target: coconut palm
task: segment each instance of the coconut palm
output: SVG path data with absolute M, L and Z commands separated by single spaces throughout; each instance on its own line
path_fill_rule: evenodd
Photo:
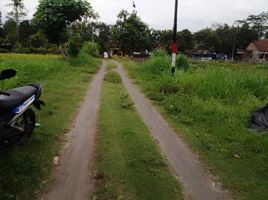
M 21 18 L 27 15 L 26 13 L 27 11 L 23 3 L 23 0 L 10 0 L 13 2 L 7 5 L 8 6 L 12 7 L 12 10 L 8 13 L 8 17 L 9 19 L 13 19 L 16 23 L 17 27 L 16 28 L 17 34 L 17 38 L 19 34 L 19 24 L 21 20 Z

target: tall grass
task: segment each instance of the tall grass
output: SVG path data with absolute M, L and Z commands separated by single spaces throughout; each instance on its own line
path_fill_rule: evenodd
M 158 59 L 154 58 L 141 66 L 133 64 L 135 63 L 126 62 L 129 73 L 153 101 L 159 105 L 163 112 L 176 128 L 183 132 L 183 137 L 202 157 L 213 173 L 217 175 L 227 188 L 234 192 L 235 196 L 239 199 L 268 199 L 268 193 L 267 187 L 268 183 L 268 139 L 267 134 L 259 135 L 248 130 L 248 122 L 252 112 L 258 108 L 267 104 L 268 100 L 268 69 L 261 65 L 251 65 L 241 64 L 196 62 L 192 63 L 188 71 L 178 71 L 173 78 L 164 70 L 159 70 L 160 74 L 147 70 L 157 65 L 161 66 L 167 62 L 163 59 Z

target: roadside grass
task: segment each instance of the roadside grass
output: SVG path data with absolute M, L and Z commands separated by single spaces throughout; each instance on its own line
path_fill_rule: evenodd
M 191 64 L 191 68 L 186 72 L 178 71 L 174 78 L 168 73 L 163 72 L 158 74 L 150 73 L 148 66 L 148 62 L 144 64 L 138 64 L 131 61 L 122 60 L 129 74 L 135 82 L 154 103 L 173 126 L 182 135 L 184 139 L 203 160 L 208 169 L 221 181 L 226 188 L 232 191 L 237 199 L 242 199 L 263 200 L 268 199 L 268 134 L 259 134 L 248 130 L 248 122 L 252 112 L 258 108 L 267 104 L 268 100 L 268 69 L 261 65 L 254 65 L 221 63 L 196 62 Z
M 22 200 L 28 200 L 35 199 L 36 195 L 45 184 L 53 166 L 53 158 L 59 150 L 61 146 L 61 137 L 68 131 L 71 122 L 88 86 L 89 81 L 93 75 L 98 69 L 99 61 L 92 58 L 85 58 L 80 56 L 69 63 L 63 60 L 60 56 L 46 55 L 0 54 L 0 69 L 11 68 L 15 68 L 18 72 L 17 77 L 0 84 L 1 89 L 6 89 L 30 83 L 38 82 L 42 84 L 44 88 L 44 92 L 41 99 L 45 101 L 47 105 L 42 111 L 36 111 L 37 116 L 41 123 L 41 127 L 35 129 L 33 136 L 29 142 L 25 146 L 16 148 L 9 152 L 0 152 L 0 200 L 7 200 L 11 199 Z
M 97 151 L 98 157 L 97 168 L 98 172 L 96 177 L 98 188 L 94 198 L 102 200 L 110 199 L 139 200 L 151 199 L 158 200 L 166 200 L 183 199 L 182 193 L 177 181 L 171 174 L 167 166 L 149 132 L 142 120 L 134 109 L 132 101 L 121 83 L 114 83 L 106 80 L 103 86 L 100 111 L 99 114 L 99 129 Z

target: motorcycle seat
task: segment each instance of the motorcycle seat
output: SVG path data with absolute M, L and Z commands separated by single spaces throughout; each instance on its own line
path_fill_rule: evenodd
M 25 87 L 21 87 L 13 89 L 7 91 L 10 95 L 11 96 L 1 95 L 0 96 L 0 112 L 4 112 L 11 111 L 18 106 L 27 100 L 35 94 L 37 90 L 37 88 L 33 86 L 23 86 Z

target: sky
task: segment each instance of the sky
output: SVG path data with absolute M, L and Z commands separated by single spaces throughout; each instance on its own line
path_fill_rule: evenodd
M 244 19 L 251 14 L 258 14 L 264 11 L 268 11 L 268 0 L 179 0 L 179 4 L 178 27 L 180 31 L 186 28 L 192 31 L 197 31 L 203 28 L 209 27 L 213 24 L 221 24 L 225 23 L 232 25 L 237 19 Z M 160 29 L 172 29 L 173 24 L 175 0 L 135 0 L 136 8 L 138 14 L 144 22 L 148 24 L 151 28 Z M 130 12 L 133 10 L 133 0 L 89 0 L 94 10 L 99 13 L 100 17 L 99 21 L 102 21 L 109 24 L 114 24 L 116 21 L 116 17 L 120 10 L 124 9 Z M 35 11 L 38 4 L 38 0 L 24 0 L 24 4 L 28 11 L 28 15 L 25 19 L 30 19 Z M 7 12 L 10 8 L 6 6 L 11 0 L 0 0 L 0 10 L 4 18 Z

